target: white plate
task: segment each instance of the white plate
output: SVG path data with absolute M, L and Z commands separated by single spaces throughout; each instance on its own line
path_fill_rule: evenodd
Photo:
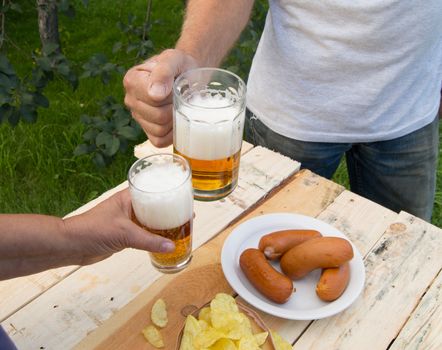
M 352 304 L 361 292 L 363 288 L 365 279 L 365 269 L 361 255 L 353 243 L 354 256 L 350 263 L 350 281 L 344 293 L 336 300 L 332 302 L 321 301 L 316 295 L 315 288 L 321 272 L 319 268 L 302 279 L 294 282 L 296 291 L 286 303 L 278 304 L 271 301 L 258 292 L 250 283 L 243 273 L 239 265 L 240 254 L 247 248 L 257 248 L 260 238 L 264 235 L 275 231 L 287 229 L 313 229 L 318 231 L 324 236 L 342 237 L 350 241 L 345 235 L 335 228 L 317 219 L 303 215 L 284 213 L 276 213 L 260 216 L 246 221 L 233 230 L 224 243 L 221 256 L 222 269 L 227 280 L 232 287 L 242 298 L 255 307 L 269 314 L 287 319 L 300 320 L 312 320 L 331 316 L 340 312 Z M 279 262 L 272 262 L 273 266 L 280 271 Z

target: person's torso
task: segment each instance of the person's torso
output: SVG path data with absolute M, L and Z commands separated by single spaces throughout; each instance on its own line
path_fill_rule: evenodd
M 437 112 L 442 76 L 442 0 L 436 0 L 323 0 L 319 1 L 299 0 L 270 0 L 270 9 L 267 17 L 265 29 L 252 65 L 248 83 L 248 107 L 268 126 L 275 131 L 286 136 L 306 141 L 341 142 L 358 142 L 382 140 L 402 136 L 431 122 Z

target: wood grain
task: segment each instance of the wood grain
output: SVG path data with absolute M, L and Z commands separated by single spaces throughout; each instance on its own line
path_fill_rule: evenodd
M 197 306 L 201 305 L 210 300 L 210 296 L 221 291 L 229 291 L 233 293 L 223 276 L 219 262 L 223 242 L 234 228 L 241 223 L 253 217 L 268 213 L 284 211 L 289 212 L 305 212 L 304 202 L 312 196 L 317 199 L 309 207 L 309 213 L 313 216 L 318 215 L 332 200 L 330 193 L 337 195 L 343 190 L 341 186 L 315 175 L 308 171 L 302 171 L 295 175 L 292 181 L 272 195 L 269 199 L 246 216 L 200 248 L 195 252 L 193 263 L 186 273 L 192 274 L 193 269 L 197 269 L 206 264 L 214 268 L 210 277 L 210 285 L 215 286 L 210 293 L 206 288 L 205 278 L 201 278 L 200 285 L 196 285 L 194 291 L 184 298 L 176 294 L 175 298 L 181 301 L 175 305 L 175 310 L 180 310 L 190 303 Z M 145 315 L 149 313 L 152 302 L 160 296 L 167 295 L 171 289 L 182 290 L 189 288 L 186 278 L 180 279 L 176 276 L 164 276 L 143 292 L 111 319 L 81 342 L 76 349 L 153 349 L 140 335 L 141 329 L 150 323 Z M 167 338 L 175 339 L 181 327 L 171 326 L 164 330 L 162 334 L 167 334 Z M 182 324 L 183 318 L 179 312 L 169 312 L 169 318 L 173 320 L 173 325 Z M 319 181 L 322 186 L 316 186 Z M 166 345 L 167 350 L 172 348 Z M 297 196 L 293 196 L 296 190 Z
M 6 319 L 3 323 L 6 329 L 19 348 L 26 348 L 38 345 L 49 349 L 70 348 L 110 317 L 161 276 L 149 263 L 146 252 L 127 249 L 99 263 L 78 269 L 41 295 Z M 195 202 L 194 249 L 217 234 L 236 218 L 251 207 L 275 187 L 299 169 L 299 163 L 261 147 L 257 147 L 242 156 L 238 188 L 230 195 L 223 200 L 207 203 Z
M 397 219 L 390 224 L 386 232 L 370 251 L 365 260 L 366 274 L 366 283 L 361 297 L 346 311 L 333 317 L 313 322 L 295 344 L 296 349 L 386 349 L 395 338 L 420 300 L 422 296 L 442 267 L 442 239 L 441 230 L 429 224 L 406 213 L 401 212 Z

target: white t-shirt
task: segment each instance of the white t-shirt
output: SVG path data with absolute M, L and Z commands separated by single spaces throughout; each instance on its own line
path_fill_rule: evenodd
M 430 123 L 436 115 L 439 107 L 442 76 L 442 0 L 269 0 L 270 6 L 264 31 L 254 58 L 248 82 L 248 107 L 266 125 L 279 134 L 302 141 L 331 142 L 368 142 L 392 139 L 405 135 Z

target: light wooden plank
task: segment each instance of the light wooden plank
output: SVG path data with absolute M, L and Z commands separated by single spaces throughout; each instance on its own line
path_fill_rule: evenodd
M 134 155 L 139 159 L 145 157 L 149 155 L 161 153 L 172 153 L 173 151 L 173 145 L 167 146 L 169 147 L 159 148 L 153 146 L 149 140 L 148 140 L 143 143 L 136 146 L 135 145 L 134 151 Z M 249 151 L 253 148 L 253 145 L 245 141 L 243 141 L 241 151 L 241 155 L 243 155 Z
M 77 270 L 80 266 L 68 266 L 41 272 L 37 274 L 17 278 L 6 281 L 0 281 L 0 323 L 22 307 L 36 298 L 70 274 Z M 92 208 L 117 192 L 129 187 L 127 181 L 124 182 L 112 189 L 105 192 L 95 199 L 89 202 L 67 215 L 67 217 L 78 215 Z M 134 147 L 134 155 L 139 158 L 152 154 L 164 152 L 172 152 L 172 146 L 160 149 L 155 147 L 148 141 Z M 241 153 L 243 155 L 252 149 L 253 145 L 247 142 L 243 142 Z
M 37 344 L 48 349 L 68 348 L 72 346 L 125 305 L 161 275 L 149 264 L 147 253 L 133 250 L 125 250 L 104 261 L 93 265 L 80 268 L 36 299 L 15 313 L 4 322 L 5 327 L 19 348 L 33 347 Z M 238 188 L 224 200 L 207 203 L 196 202 L 195 209 L 196 215 L 194 229 L 194 249 L 218 233 L 234 219 L 261 199 L 272 189 L 294 173 L 299 170 L 299 163 L 261 147 L 256 147 L 242 157 L 240 168 L 240 176 Z
M 430 284 L 442 268 L 442 230 L 432 225 L 406 213 L 402 212 L 396 221 L 390 225 L 386 232 L 365 259 L 366 273 L 366 280 L 365 287 L 361 296 L 350 309 L 334 317 L 314 322 L 294 345 L 298 349 L 386 349 L 398 333 Z
M 328 189 L 320 198 L 324 201 L 330 202 L 330 199 L 333 198 L 332 204 L 326 206 L 326 209 L 319 214 L 317 218 L 335 227 L 345 234 L 355 244 L 362 255 L 366 255 L 375 244 L 382 236 L 388 227 L 397 217 L 396 213 L 362 197 L 349 191 L 344 191 L 337 197 Z M 272 328 L 278 330 L 282 336 L 291 341 L 297 339 L 305 330 L 310 325 L 311 321 L 292 321 L 279 318 L 260 312 L 258 312 L 268 325 Z M 302 185 L 315 186 L 322 187 L 318 183 L 320 177 L 316 175 L 315 176 L 304 180 Z M 312 193 L 308 202 L 318 198 Z M 300 198 L 301 202 L 306 199 Z
M 165 298 L 166 302 L 171 305 L 169 312 L 169 318 L 172 326 L 164 331 L 166 343 L 166 349 L 174 349 L 173 345 L 178 330 L 184 319 L 181 313 L 182 309 L 190 304 L 198 307 L 211 299 L 214 294 L 221 291 L 233 293 L 222 274 L 220 263 L 220 253 L 224 240 L 236 226 L 253 217 L 274 212 L 295 212 L 313 216 L 317 215 L 343 191 L 342 187 L 332 182 L 313 174 L 307 170 L 303 170 L 295 175 L 293 180 L 256 209 L 196 251 L 192 265 L 184 273 L 184 277 L 177 276 L 164 276 L 143 292 L 101 327 L 92 333 L 75 348 L 77 349 L 152 349 L 139 333 L 150 322 L 148 318 L 152 303 L 159 297 Z M 176 295 L 176 291 L 182 291 L 186 296 Z M 207 279 L 203 278 L 209 270 L 211 275 Z M 309 205 L 305 205 L 308 201 Z
M 442 349 L 442 271 L 439 274 L 428 290 L 404 327 L 390 348 L 390 350 L 409 350 L 413 349 L 432 350 L 438 350 Z

